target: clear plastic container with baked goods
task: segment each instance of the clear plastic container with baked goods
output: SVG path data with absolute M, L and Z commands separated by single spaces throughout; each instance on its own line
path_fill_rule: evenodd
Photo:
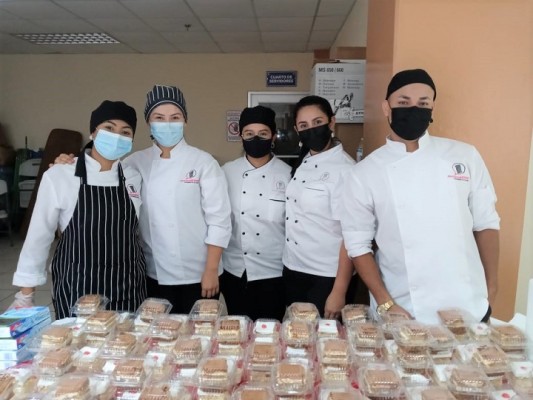
M 359 368 L 358 373 L 358 379 L 359 387 L 363 395 L 367 397 L 371 400 L 398 400 L 404 398 L 405 394 L 405 389 L 400 377 L 394 368 L 389 364 L 371 363 L 366 366 Z
M 381 315 L 378 315 L 377 323 L 379 324 L 382 329 L 385 339 L 393 339 L 392 331 L 394 326 L 399 323 L 412 320 L 408 315 L 398 312 L 389 311 Z
M 427 386 L 416 386 L 407 388 L 407 394 L 409 400 L 455 400 L 455 398 L 451 392 L 447 388 L 433 385 Z
M 488 400 L 493 389 L 487 376 L 482 370 L 473 366 L 459 365 L 448 370 L 447 387 L 455 397 L 465 400 Z
M 198 365 L 199 361 L 209 352 L 211 345 L 211 341 L 203 337 L 185 336 L 177 339 L 172 350 L 172 353 L 174 357 L 174 362 L 179 365 Z
M 381 327 L 375 323 L 369 322 L 364 323 L 355 323 L 346 328 L 346 334 L 350 343 L 352 343 L 354 347 L 358 348 L 371 349 L 379 348 L 383 347 L 384 337 Z
M 277 397 L 295 395 L 304 396 L 313 392 L 314 378 L 311 368 L 305 363 L 293 360 L 285 360 L 273 366 L 272 375 L 272 388 Z
M 222 316 L 227 315 L 226 309 L 224 305 L 221 301 L 214 299 L 198 299 L 194 304 L 189 314 L 189 319 L 195 321 L 215 321 Z
M 405 366 L 410 366 L 413 364 L 420 365 L 429 361 L 429 339 L 430 337 L 428 328 L 424 325 L 415 321 L 407 321 L 402 323 L 398 323 L 393 329 L 392 333 L 395 341 L 398 347 L 397 353 L 397 357 L 401 364 Z
M 85 328 L 87 333 L 104 335 L 108 334 L 115 329 L 118 321 L 118 314 L 116 311 L 104 310 L 100 310 L 95 313 L 91 315 L 87 318 Z
M 229 358 L 214 356 L 216 357 L 207 357 L 202 359 L 199 364 L 194 379 L 195 383 L 198 387 L 212 389 L 230 389 L 237 384 L 237 365 L 235 361 Z
M 316 335 L 318 339 L 323 338 L 344 338 L 344 328 L 339 321 L 331 319 L 318 319 L 316 326 Z
M 4 374 L 7 374 L 14 378 L 14 385 L 11 387 L 14 395 L 17 396 L 21 396 L 33 393 L 36 389 L 36 384 L 38 379 L 37 374 L 32 365 L 28 364 L 20 364 L 16 366 L 3 371 Z
M 468 328 L 471 325 L 476 322 L 470 313 L 463 309 L 457 308 L 448 308 L 446 309 L 441 309 L 437 310 L 437 314 L 442 324 L 447 328 L 455 335 L 456 339 L 460 341 L 464 341 L 469 339 Z
M 57 376 L 61 376 L 70 371 L 72 367 L 72 350 L 69 346 L 64 348 L 52 350 L 44 351 L 37 354 L 34 359 L 33 364 L 37 373 L 41 375 Z
M 248 370 L 269 370 L 277 363 L 281 360 L 281 350 L 279 345 L 273 343 L 253 342 L 248 346 L 246 358 L 246 365 Z
M 1 375 L 0 373 L 0 400 L 6 400 L 11 399 L 14 394 L 14 388 L 16 381 L 15 377 L 11 375 L 6 373 L 2 373 Z
M 511 371 L 511 366 L 507 355 L 500 349 L 498 345 L 491 343 L 487 344 L 480 344 L 476 346 L 471 360 L 472 364 L 482 369 L 489 378 L 492 385 L 497 388 L 503 387 L 508 381 L 508 377 Z
M 215 327 L 214 339 L 219 343 L 230 344 L 241 344 L 249 341 L 251 321 L 248 317 L 231 315 L 229 316 L 220 317 L 217 321 Z
M 231 400 L 231 390 L 221 389 L 206 388 L 198 387 L 194 392 L 195 400 Z
M 104 344 L 101 349 L 100 356 L 104 358 L 119 358 L 126 357 L 132 355 L 137 345 L 137 336 L 132 333 L 126 332 L 113 332 L 108 338 Z
M 478 343 L 486 343 L 490 342 L 490 327 L 487 323 L 481 322 L 476 322 L 468 325 L 468 332 L 470 339 Z
M 326 364 L 340 364 L 345 365 L 351 363 L 351 354 L 349 344 L 347 340 L 341 339 L 324 338 L 318 340 L 317 345 L 317 356 L 319 363 Z
M 106 362 L 107 361 L 100 356 L 101 349 L 97 347 L 85 346 L 80 349 L 75 351 L 72 356 L 72 361 L 73 371 L 80 373 L 101 373 Z
M 140 357 L 127 357 L 116 361 L 114 368 L 111 374 L 111 380 L 114 385 L 118 387 L 142 387 L 143 384 L 147 376 L 144 367 L 144 358 Z
M 282 342 L 289 345 L 311 345 L 315 340 L 315 334 L 314 325 L 312 322 L 304 320 L 285 320 L 282 324 Z
M 88 294 L 79 298 L 71 309 L 71 315 L 79 317 L 87 317 L 93 314 L 99 310 L 104 309 L 109 302 L 109 300 L 106 296 L 98 294 Z
M 167 382 L 155 381 L 150 380 L 143 388 L 139 398 L 139 400 L 180 400 L 187 399 L 186 394 L 188 394 L 187 392 L 181 391 L 181 393 L 175 393 L 172 389 L 171 384 Z M 188 398 L 192 400 L 190 395 Z
M 50 325 L 46 327 L 34 337 L 28 345 L 28 349 L 33 352 L 52 350 L 59 349 L 71 346 L 73 339 L 73 333 L 71 328 L 73 324 L 63 325 Z
M 433 381 L 433 375 L 432 362 L 428 355 L 415 358 L 399 358 L 398 355 L 394 362 L 397 371 L 403 382 L 406 387 L 417 386 L 425 386 L 430 385 Z
M 148 332 L 151 337 L 160 338 L 168 340 L 175 340 L 181 335 L 190 333 L 188 322 L 188 315 L 182 314 L 163 314 L 155 317 L 150 326 Z
M 253 323 L 252 336 L 252 340 L 257 342 L 261 342 L 278 343 L 280 339 L 280 335 L 281 325 L 279 321 L 272 319 L 258 319 Z
M 260 387 L 248 384 L 246 384 L 237 388 L 232 394 L 231 400 L 274 400 L 275 398 L 273 391 L 268 387 Z
M 134 327 L 135 313 L 127 311 L 118 311 L 117 322 L 115 329 L 118 332 L 130 332 L 134 331 Z
M 452 332 L 442 325 L 432 325 L 427 327 L 429 334 L 428 340 L 429 354 L 435 364 L 439 364 L 450 363 L 453 357 L 453 351 L 457 343 Z
M 48 394 L 48 399 L 53 400 L 63 400 L 67 399 L 86 400 L 91 398 L 90 382 L 89 375 L 85 374 L 68 374 L 61 377 L 57 382 L 52 391 Z
M 288 306 L 285 315 L 284 320 L 288 319 L 297 320 L 303 320 L 312 322 L 316 322 L 320 318 L 320 314 L 317 308 L 313 303 L 303 302 L 294 302 Z
M 144 367 L 146 372 L 150 374 L 151 380 L 154 381 L 168 380 L 172 372 L 174 363 L 174 358 L 171 354 L 163 352 L 154 351 L 150 351 L 145 355 L 144 362 Z
M 525 351 L 527 343 L 526 337 L 523 331 L 513 325 L 507 324 L 502 325 L 495 325 L 491 326 L 490 338 L 495 343 L 505 352 L 512 355 L 513 353 L 518 355 Z
M 324 384 L 334 385 L 339 386 L 349 384 L 353 381 L 355 381 L 354 368 L 352 368 L 351 364 L 318 364 L 316 368 L 317 370 L 318 381 Z
M 511 361 L 511 374 L 510 383 L 514 389 L 516 391 L 522 394 L 527 398 L 533 398 L 533 361 Z
M 341 313 L 342 321 L 344 326 L 348 326 L 354 323 L 362 323 L 371 321 L 369 305 L 359 304 L 347 304 L 342 308 Z
M 156 317 L 164 315 L 169 314 L 172 308 L 172 304 L 166 299 L 158 298 L 150 297 L 152 298 L 146 298 L 137 310 L 137 316 L 142 322 L 150 324 Z
M 317 400 L 363 400 L 363 397 L 361 393 L 350 385 L 333 385 L 321 383 L 318 388 L 317 395 Z

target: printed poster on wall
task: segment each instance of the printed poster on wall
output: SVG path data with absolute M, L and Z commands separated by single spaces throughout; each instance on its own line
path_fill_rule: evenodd
M 239 128 L 239 122 L 241 111 L 239 110 L 228 110 L 226 113 L 227 138 L 227 142 L 233 142 L 240 141 Z

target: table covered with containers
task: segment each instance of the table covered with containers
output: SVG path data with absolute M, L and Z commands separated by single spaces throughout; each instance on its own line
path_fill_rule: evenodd
M 78 400 L 92 399 L 149 400 L 361 400 L 446 400 L 533 399 L 533 363 L 527 358 L 525 333 L 511 324 L 491 325 L 476 322 L 462 309 L 438 310 L 440 324 L 428 326 L 407 318 L 404 314 L 386 313 L 377 320 L 372 320 L 367 305 L 349 304 L 342 309 L 342 321 L 321 319 L 317 308 L 311 303 L 294 303 L 288 307 L 284 321 L 262 320 L 252 321 L 245 316 L 226 315 L 224 304 L 211 298 L 197 301 L 188 315 L 170 314 L 171 304 L 163 299 L 147 298 L 135 313 L 104 310 L 108 299 L 98 295 L 86 295 L 78 300 L 72 312 L 73 317 L 52 322 L 47 306 L 7 311 L 0 318 L 0 358 L 3 370 L 0 374 L 0 399 L 37 399 Z

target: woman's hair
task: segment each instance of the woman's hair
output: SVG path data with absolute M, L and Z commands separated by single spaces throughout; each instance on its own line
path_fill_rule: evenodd
M 315 106 L 319 108 L 323 113 L 327 115 L 329 124 L 335 115 L 331 106 L 328 100 L 322 97 L 314 95 L 310 95 L 302 98 L 296 104 L 294 109 L 295 121 L 295 127 L 298 113 L 303 107 L 310 106 Z M 304 158 L 310 149 L 306 146 L 302 144 L 298 158 L 293 165 L 291 172 L 291 177 L 293 177 L 297 169 L 301 164 Z

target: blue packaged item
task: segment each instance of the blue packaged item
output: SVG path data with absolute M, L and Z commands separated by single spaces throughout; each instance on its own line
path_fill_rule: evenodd
M 14 351 L 26 346 L 36 335 L 46 327 L 51 324 L 51 319 L 47 318 L 31 328 L 20 334 L 14 338 L 0 338 L 0 351 L 4 351 L 6 350 L 10 351 Z
M 0 353 L 0 361 L 13 361 L 20 362 L 29 360 L 33 357 L 33 353 L 26 347 L 28 346 L 23 346 L 21 349 L 13 351 L 7 351 L 1 350 Z
M 37 307 L 22 308 L 9 310 L 0 315 L 0 338 L 14 338 L 36 325 L 42 321 L 51 318 L 49 308 L 45 306 L 35 306 Z

